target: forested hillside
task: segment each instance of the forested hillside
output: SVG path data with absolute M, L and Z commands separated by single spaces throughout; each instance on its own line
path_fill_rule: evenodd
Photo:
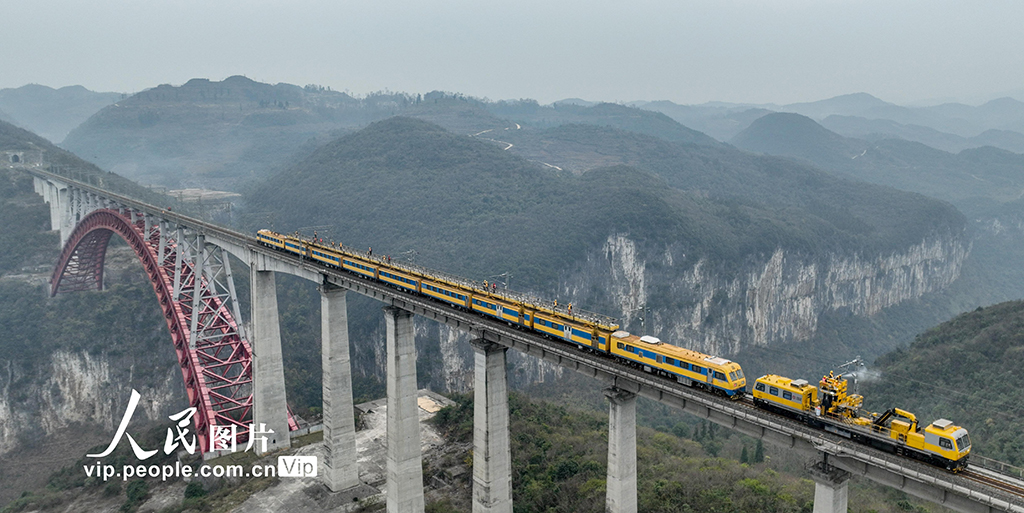
M 106 171 L 68 151 L 60 148 L 34 133 L 0 120 L 0 151 L 23 151 L 27 153 L 29 163 L 41 162 L 43 169 L 96 185 L 112 192 L 158 205 L 165 204 L 171 199 L 167 197 L 111 172 Z
M 707 155 L 694 146 L 678 146 L 654 138 L 574 124 L 558 131 L 557 135 L 585 132 L 587 141 L 618 140 L 631 148 L 609 152 L 623 157 L 617 163 L 652 169 L 657 176 L 621 164 L 576 176 L 538 166 L 511 156 L 494 146 L 451 134 L 434 125 L 411 119 L 394 118 L 332 142 L 286 172 L 254 188 L 249 198 L 260 215 L 248 224 L 271 221 L 280 229 L 332 223 L 331 236 L 397 253 L 415 248 L 422 261 L 444 265 L 447 270 L 472 274 L 496 271 L 496 258 L 511 267 L 531 270 L 522 277 L 533 286 L 544 284 L 551 275 L 604 238 L 596 232 L 626 231 L 643 240 L 685 241 L 690 260 L 709 254 L 718 262 L 738 262 L 746 255 L 773 251 L 778 245 L 812 252 L 835 250 L 875 251 L 896 249 L 932 233 L 962 230 L 963 218 L 947 205 L 910 194 L 837 179 L 816 170 L 776 159 L 752 157 L 741 153 Z M 509 258 L 530 260 L 528 265 Z
M 184 389 L 158 303 L 140 265 L 125 245 L 112 241 L 105 274 L 107 291 L 78 293 L 49 298 L 47 283 L 60 251 L 58 234 L 49 231 L 49 210 L 33 189 L 30 175 L 2 167 L 0 173 L 0 253 L 0 324 L 5 334 L 0 340 L 0 424 L 0 493 L 0 505 L 25 490 L 41 486 L 52 471 L 81 457 L 89 446 L 107 438 L 126 405 L 132 387 L 145 393 L 147 406 L 136 415 L 139 426 L 178 411 L 185 402 Z M 0 124 L 0 136 L 8 148 L 17 133 Z
M 970 431 L 974 451 L 981 455 L 1024 467 L 1024 431 L 1014 428 L 1024 422 L 1023 400 L 1024 378 L 1021 368 L 1024 363 L 1024 301 L 1012 301 L 978 309 L 958 316 L 919 335 L 909 347 L 897 350 L 878 359 L 875 369 L 880 375 L 879 379 L 861 385 L 867 406 L 876 412 L 895 406 L 915 413 L 922 424 L 946 417 Z
M 965 150 L 957 154 L 948 153 L 919 143 L 894 139 L 871 141 L 844 137 L 828 130 L 809 118 L 797 114 L 773 113 L 758 119 L 730 141 L 737 146 L 754 152 L 793 157 L 808 161 L 822 168 L 865 181 L 916 192 L 962 205 L 979 198 L 1003 202 L 1016 199 L 1024 188 L 1024 155 L 989 147 Z
M 497 142 L 502 140 L 506 128 L 549 127 L 570 123 L 601 125 L 675 141 L 714 146 L 720 143 L 659 113 L 613 104 L 600 104 L 589 108 L 569 104 L 542 106 L 532 100 L 490 102 L 459 94 L 434 91 L 427 94 L 375 93 L 359 98 L 315 85 L 265 84 L 237 75 L 218 82 L 196 78 L 180 86 L 163 85 L 137 93 L 97 112 L 70 133 L 61 145 L 107 169 L 145 184 L 172 187 L 198 187 L 237 190 L 255 178 L 262 178 L 305 157 L 319 145 L 375 121 L 398 115 L 425 119 L 458 134 L 473 134 Z

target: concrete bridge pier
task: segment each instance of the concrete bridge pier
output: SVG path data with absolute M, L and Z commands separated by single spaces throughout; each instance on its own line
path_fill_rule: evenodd
M 636 419 L 636 394 L 613 387 L 603 390 L 610 404 L 606 499 L 606 513 L 637 513 Z
M 473 455 L 473 513 L 511 513 L 513 509 L 511 495 L 511 462 L 509 440 L 508 390 L 506 368 L 506 347 L 479 338 L 470 342 L 475 354 L 474 450 Z
M 422 513 L 425 507 L 422 472 L 422 458 L 417 390 L 416 355 L 414 340 L 413 313 L 390 306 L 384 308 L 386 325 L 387 393 L 387 462 L 386 509 L 388 513 Z
M 273 271 L 259 271 L 254 262 L 251 268 L 252 323 L 253 375 L 253 437 L 257 454 L 262 454 L 290 447 L 290 436 L 285 388 L 275 275 Z M 263 436 L 266 440 L 265 448 L 260 440 Z M 265 432 L 272 429 L 272 433 Z
M 810 470 L 811 476 L 815 483 L 815 491 L 813 513 L 846 513 L 848 509 L 848 485 L 851 474 L 833 466 L 828 463 L 828 457 L 827 453 L 822 453 L 822 459 L 813 465 Z
M 323 428 L 325 455 L 323 475 L 324 483 L 333 491 L 340 491 L 360 485 L 356 449 L 353 398 L 347 318 L 347 295 L 345 289 L 326 284 L 321 287 L 322 344 Z

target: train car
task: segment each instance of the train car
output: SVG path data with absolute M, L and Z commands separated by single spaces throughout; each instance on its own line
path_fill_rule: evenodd
M 817 393 L 818 389 L 803 379 L 794 380 L 786 377 L 775 375 L 767 375 L 756 380 L 752 395 L 754 403 L 765 409 L 774 409 L 785 410 L 799 414 L 809 414 L 815 411 L 819 403 Z
M 307 243 L 299 238 L 285 235 L 278 236 L 283 242 L 283 250 L 299 255 L 301 257 L 307 257 Z
M 470 296 L 466 291 L 459 287 L 447 283 L 439 280 L 422 279 L 421 293 L 447 303 L 464 308 L 470 308 Z
M 260 242 L 326 265 L 346 270 L 363 277 L 380 281 L 401 290 L 419 294 L 521 327 L 598 352 L 610 354 L 639 364 L 650 370 L 673 376 L 681 382 L 736 397 L 742 396 L 745 391 L 745 378 L 739 365 L 726 359 L 703 354 L 666 344 L 653 337 L 634 337 L 637 342 L 624 335 L 626 341 L 614 341 L 619 325 L 612 320 L 595 314 L 579 312 L 573 313 L 571 305 L 564 306 L 531 304 L 529 300 L 492 292 L 475 285 L 432 276 L 426 271 L 419 272 L 360 254 L 292 236 L 277 234 L 269 230 L 260 230 L 256 236 Z
M 390 267 L 378 269 L 378 279 L 401 289 L 413 292 L 420 292 L 420 278 L 409 273 L 402 272 Z
M 664 343 L 656 337 L 633 335 L 625 331 L 616 331 L 612 336 L 611 353 L 640 365 L 649 372 L 655 371 L 672 376 L 679 382 L 686 385 L 705 389 L 737 399 L 746 393 L 746 381 L 740 365 L 727 359 L 698 352 Z
M 527 313 L 524 307 L 501 298 L 495 297 L 491 294 L 477 292 L 473 297 L 471 304 L 471 310 L 475 312 L 490 316 L 503 321 L 519 325 L 528 327 L 531 320 L 531 314 Z
M 634 364 L 646 371 L 672 377 L 681 383 L 735 398 L 746 394 L 746 381 L 741 366 L 727 359 L 677 347 L 650 336 L 639 337 L 620 330 L 615 321 L 595 314 L 573 314 L 572 307 L 541 306 L 528 299 L 506 294 L 497 294 L 468 282 L 438 277 L 425 270 L 418 271 L 364 255 L 263 229 L 256 232 L 259 243 L 387 284 L 401 290 L 422 295 L 586 348 L 606 353 Z M 756 406 L 795 418 L 815 427 L 870 445 L 942 466 L 955 472 L 966 468 L 971 445 L 967 430 L 941 418 L 921 429 L 914 414 L 895 408 L 880 414 L 860 411 L 863 397 L 848 393 L 846 381 L 829 373 L 817 387 L 804 380 L 769 374 L 755 381 L 752 393 Z
M 267 246 L 283 249 L 285 248 L 285 244 L 283 238 L 279 235 L 266 229 L 262 229 L 257 232 L 257 241 Z
M 378 271 L 378 266 L 370 262 L 347 255 L 342 255 L 341 259 L 342 263 L 341 267 L 344 269 L 364 277 L 376 279 Z
M 306 248 L 308 257 L 314 260 L 322 262 L 334 267 L 341 268 L 342 264 L 341 260 L 342 256 L 337 253 L 318 246 L 309 246 Z
M 544 312 L 536 312 L 534 316 L 533 329 L 550 336 L 581 345 L 591 346 L 591 335 L 585 331 L 584 327 L 578 323 Z
M 818 428 L 891 452 L 912 457 L 957 472 L 967 467 L 971 444 L 967 430 L 945 419 L 940 419 L 921 429 L 915 415 L 898 408 L 892 408 L 880 414 L 861 410 L 863 396 L 848 393 L 846 379 L 831 373 L 823 377 L 817 387 L 802 379 L 793 380 L 786 377 L 768 374 L 757 379 L 752 393 L 754 402 L 758 407 L 786 415 Z

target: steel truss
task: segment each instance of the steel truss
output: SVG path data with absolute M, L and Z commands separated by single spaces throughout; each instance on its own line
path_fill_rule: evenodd
M 206 244 L 204 235 L 156 221 L 150 216 L 123 208 L 96 210 L 83 217 L 75 227 L 65 245 L 51 280 L 51 294 L 87 290 L 102 290 L 103 264 L 109 238 L 115 233 L 122 237 L 135 252 L 145 268 L 159 300 L 171 335 L 188 394 L 189 405 L 198 409 L 193 419 L 202 453 L 209 452 L 211 426 L 236 426 L 236 443 L 247 442 L 249 425 L 252 421 L 252 349 L 236 319 L 241 319 L 233 283 L 228 253 L 218 247 Z M 298 428 L 289 415 L 291 429 Z

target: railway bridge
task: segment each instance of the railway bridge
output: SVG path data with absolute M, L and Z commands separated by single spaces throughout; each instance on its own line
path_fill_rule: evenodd
M 610 409 L 606 509 L 610 512 L 636 512 L 636 398 L 642 395 L 742 433 L 807 455 L 815 485 L 815 513 L 846 513 L 849 477 L 858 475 L 964 513 L 1005 511 L 1024 513 L 1024 476 L 972 466 L 969 472 L 956 474 L 871 448 L 742 403 L 712 396 L 599 355 L 581 351 L 534 333 L 510 328 L 507 324 L 257 244 L 252 236 L 110 192 L 97 186 L 31 165 L 19 166 L 33 176 L 35 190 L 49 204 L 52 229 L 60 231 L 63 249 L 51 280 L 51 293 L 102 289 L 103 265 L 107 242 L 114 233 L 125 239 L 141 260 L 164 311 L 192 406 L 199 411 L 194 419 L 205 456 L 216 454 L 217 447 L 208 447 L 210 430 L 217 426 L 265 426 L 273 432 L 263 453 L 290 447 L 290 429 L 294 428 L 286 403 L 275 273 L 291 274 L 313 282 L 321 293 L 323 389 L 323 426 L 326 457 L 322 464 L 322 480 L 334 492 L 358 487 L 346 299 L 349 292 L 372 297 L 385 304 L 387 389 L 387 512 L 423 512 L 424 502 L 418 417 L 413 317 L 418 315 L 472 333 L 475 364 L 473 512 L 512 512 L 506 365 L 506 352 L 510 348 L 590 376 L 604 385 Z M 247 264 L 251 286 L 251 330 L 243 330 L 228 254 Z

